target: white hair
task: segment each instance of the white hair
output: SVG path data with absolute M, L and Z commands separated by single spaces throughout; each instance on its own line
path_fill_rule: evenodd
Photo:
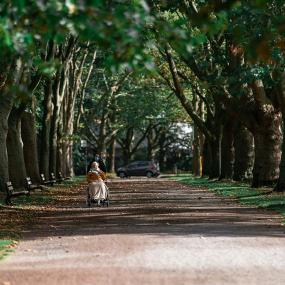
M 97 169 L 99 169 L 99 164 L 95 161 L 93 162 L 92 163 L 91 167 Z

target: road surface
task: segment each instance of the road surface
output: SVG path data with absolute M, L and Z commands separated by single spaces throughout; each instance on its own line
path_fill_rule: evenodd
M 233 284 L 285 285 L 285 228 L 281 226 L 281 219 L 279 215 L 249 206 L 242 206 L 228 199 L 218 197 L 203 188 L 185 186 L 167 179 L 118 179 L 108 183 L 111 190 L 111 204 L 109 208 L 95 207 L 88 209 L 85 205 L 85 185 L 57 193 L 57 203 L 39 214 L 36 223 L 27 226 L 23 234 L 23 238 L 15 253 L 0 263 L 0 284 L 7 285 L 40 285 L 65 284 L 69 285 L 88 284 L 92 285 L 109 284 L 123 285 L 146 284 L 178 284 L 196 285 L 205 284 L 214 285 Z

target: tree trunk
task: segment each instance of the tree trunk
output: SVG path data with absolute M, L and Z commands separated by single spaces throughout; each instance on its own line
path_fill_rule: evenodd
M 121 141 L 119 141 L 122 150 L 123 156 L 123 160 L 125 165 L 128 164 L 131 159 L 132 149 L 132 144 L 134 137 L 134 131 L 133 127 L 129 127 L 126 131 L 125 136 Z
M 51 138 L 50 140 L 51 130 L 51 123 L 53 111 L 52 95 L 53 95 L 52 81 L 51 79 L 47 79 L 45 85 L 45 92 L 43 104 L 44 109 L 42 121 L 42 129 L 40 137 L 40 172 L 44 174 L 47 177 L 49 177 L 49 171 L 50 151 L 50 144 Z
M 21 124 L 21 132 L 23 143 L 23 147 L 25 164 L 27 173 L 28 176 L 31 177 L 32 181 L 37 183 L 40 182 L 40 177 L 38 159 L 37 140 L 36 127 L 36 123 L 34 114 L 27 112 L 26 112 L 22 115 Z
M 73 112 L 74 110 L 74 106 L 70 100 L 73 100 L 73 98 L 68 98 L 67 96 L 66 100 L 65 109 L 64 107 L 65 112 L 64 117 L 65 117 L 64 121 L 63 134 L 64 136 L 62 140 L 62 156 L 63 172 L 65 176 L 74 176 L 73 163 L 73 137 L 72 139 L 73 131 L 73 122 L 74 116 Z
M 125 165 L 126 165 L 130 162 L 132 158 L 130 149 L 123 149 L 123 160 Z
M 154 142 L 155 138 L 154 131 L 153 129 L 151 130 L 150 131 L 147 136 L 147 159 L 151 161 L 154 160 L 156 152 L 155 149 L 155 140 Z
M 219 178 L 221 174 L 221 165 L 220 150 L 221 152 L 220 143 L 220 139 L 218 138 L 210 142 L 209 146 L 210 156 L 210 169 L 209 178 L 212 179 Z
M 22 111 L 20 111 L 15 108 L 14 107 L 10 114 L 8 121 L 8 126 L 9 126 L 7 138 L 7 147 L 9 166 L 9 176 L 12 183 L 15 188 L 23 187 L 25 183 L 26 173 L 25 163 L 23 149 L 23 144 L 21 136 L 21 121 Z
M 107 130 L 107 125 L 109 108 L 112 106 L 109 106 L 110 102 L 110 100 L 113 101 L 112 98 L 112 92 L 108 92 L 105 97 L 105 98 L 102 109 L 100 119 L 99 133 L 97 151 L 101 156 L 106 157 L 106 148 Z
M 57 172 L 57 145 L 58 141 L 57 136 L 58 132 L 57 132 L 59 120 L 59 113 L 60 107 L 58 103 L 58 101 L 55 97 L 57 97 L 57 95 L 55 95 L 53 105 L 54 103 L 53 117 L 52 115 L 50 134 L 50 152 L 49 159 L 50 157 L 49 167 L 49 171 L 55 173 Z
M 68 68 L 68 72 L 66 74 L 66 92 L 63 101 L 62 112 L 63 110 L 63 119 L 62 138 L 60 138 L 62 145 L 62 166 L 63 172 L 65 176 L 74 176 L 73 151 L 74 129 L 74 116 L 75 102 L 79 91 L 82 86 L 82 75 L 84 67 L 88 53 L 88 48 L 84 52 L 80 58 L 74 49 L 72 54 L 71 54 Z
M 101 157 L 106 157 L 106 137 L 107 133 L 106 130 L 106 126 L 105 122 L 102 122 L 100 127 L 100 131 L 98 140 L 97 153 L 100 154 Z
M 222 166 L 222 154 L 221 156 L 222 148 L 222 142 L 223 126 L 217 121 L 213 127 L 212 126 L 212 131 L 214 135 L 210 141 L 208 141 L 209 145 L 210 157 L 210 167 L 209 178 L 212 179 L 216 178 L 220 178 L 221 174 Z
M 1 101 L 0 106 L 0 162 L 1 160 L 0 167 L 0 188 L 3 193 L 4 189 L 4 183 L 8 181 L 9 180 L 8 161 L 8 156 L 7 151 L 6 144 L 8 129 L 8 117 L 10 112 L 10 108 Z
M 277 192 L 285 192 L 285 148 L 284 131 L 284 125 L 285 121 L 283 118 L 283 135 L 282 150 L 281 161 L 279 167 L 280 172 L 278 180 L 276 186 L 274 187 L 274 191 Z
M 230 118 L 229 122 L 226 124 L 223 130 L 222 145 L 222 154 L 221 152 L 222 158 L 222 163 L 221 174 L 220 179 L 232 179 L 233 177 L 234 156 L 234 148 L 233 143 L 234 139 L 234 135 L 233 128 L 234 130 L 233 124 L 231 118 Z
M 234 165 L 234 171 L 233 180 L 238 181 L 248 180 L 252 179 L 252 174 L 254 162 L 254 143 L 252 134 L 243 126 L 240 124 L 235 128 L 234 139 L 234 158 L 235 156 Z
M 115 162 L 116 150 L 115 146 L 116 148 L 116 140 L 114 136 L 111 140 L 109 148 L 109 172 L 114 173 L 115 173 Z
M 162 171 L 166 170 L 166 166 L 167 158 L 166 154 L 167 148 L 167 133 L 168 127 L 164 126 L 161 127 L 159 137 L 158 144 L 159 148 L 158 159 L 161 172 Z
M 63 105 L 62 105 L 60 110 L 58 127 L 57 128 L 57 146 L 56 150 L 57 154 L 56 163 L 56 168 L 57 170 L 56 175 L 58 175 L 58 172 L 61 172 L 64 177 L 65 175 L 65 171 L 63 171 L 63 164 L 64 164 L 62 160 L 63 160 L 63 125 L 64 121 L 63 114 L 63 109 L 64 109 Z
M 279 113 L 273 111 L 265 117 L 263 119 L 263 124 L 259 124 L 259 126 L 253 131 L 255 150 L 255 158 L 253 172 L 253 178 L 252 187 L 258 187 L 266 185 L 272 185 L 277 182 L 279 175 L 279 166 L 281 155 L 281 141 L 282 137 L 280 129 L 281 118 Z
M 58 144 L 58 128 L 60 121 L 60 113 L 63 97 L 65 93 L 66 81 L 66 71 L 62 68 L 57 74 L 54 84 L 53 93 L 54 91 L 53 102 L 53 107 L 54 105 L 52 120 L 51 119 L 50 142 L 50 164 L 49 166 L 50 172 L 56 173 L 58 172 L 57 165 L 57 158 L 58 150 L 57 152 Z M 66 70 L 67 66 L 65 66 Z
M 196 176 L 201 176 L 200 169 L 201 171 L 201 158 L 200 160 L 201 152 L 201 147 L 200 142 L 199 131 L 196 125 L 194 125 L 194 132 L 193 149 L 192 167 L 193 175 Z
M 203 155 L 202 162 L 203 166 L 202 171 L 202 176 L 210 176 L 211 162 L 211 157 L 210 144 L 208 139 L 206 137 L 205 139 L 203 149 Z
M 3 192 L 5 188 L 5 184 L 9 179 L 9 172 L 7 146 L 8 122 L 8 118 L 12 109 L 15 96 L 15 92 L 9 92 L 10 85 L 11 83 L 17 85 L 19 83 L 23 69 L 23 65 L 21 59 L 14 59 L 12 63 L 10 58 L 9 63 L 4 58 L 4 61 L 2 57 L 1 61 L 0 84 L 0 146 L 0 188 Z
M 53 96 L 53 82 L 52 78 L 46 78 L 44 84 L 44 91 L 43 110 L 42 125 L 42 129 L 40 135 L 40 173 L 43 173 L 47 177 L 49 177 L 49 172 L 50 150 L 50 140 L 51 122 L 53 111 L 52 94 Z M 55 46 L 54 41 L 50 40 L 47 46 L 46 57 L 46 61 L 53 60 L 55 53 Z
M 282 152 L 281 161 L 279 167 L 280 174 L 279 175 L 278 181 L 274 189 L 274 191 L 279 192 L 285 192 L 285 139 L 284 135 L 285 121 L 285 73 L 284 71 L 281 75 L 282 80 L 280 84 L 280 89 L 277 96 L 278 96 L 278 101 L 281 113 L 282 113 L 282 118 L 283 122 L 282 127 L 282 132 L 283 138 L 282 136 L 283 141 L 282 142 Z

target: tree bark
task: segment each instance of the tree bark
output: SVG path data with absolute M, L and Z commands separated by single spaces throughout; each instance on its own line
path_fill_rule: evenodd
M 16 96 L 15 92 L 10 92 L 9 88 L 11 87 L 10 84 L 19 84 L 19 83 L 23 69 L 22 61 L 19 59 L 7 64 L 4 59 L 4 62 L 2 62 L 1 69 L 2 71 L 0 75 L 0 162 L 0 188 L 3 192 L 5 188 L 5 184 L 9 179 L 9 172 L 7 146 L 8 122 L 8 118 L 12 109 L 15 96 Z
M 9 166 L 9 176 L 12 183 L 15 188 L 18 188 L 24 186 L 26 176 L 26 172 L 24 156 L 23 149 L 23 144 L 21 136 L 21 117 L 23 112 L 14 107 L 11 112 L 8 121 L 8 126 L 9 126 L 7 138 L 7 147 Z
M 105 107 L 102 111 L 102 113 L 100 127 L 98 140 L 97 151 L 100 155 L 106 157 L 106 140 L 107 132 L 106 128 L 107 120 L 105 113 L 107 111 Z
M 211 141 L 209 145 L 210 157 L 210 167 L 209 178 L 212 179 L 216 179 L 220 178 L 221 174 L 221 138 L 220 136 L 214 140 Z
M 210 144 L 208 138 L 206 137 L 204 142 L 203 151 L 203 157 L 202 162 L 203 166 L 202 171 L 202 176 L 210 176 L 211 162 L 211 157 Z
M 166 127 L 162 128 L 160 132 L 159 145 L 159 159 L 158 157 L 160 169 L 162 171 L 166 170 L 166 164 L 167 160 L 166 151 L 165 143 L 167 138 L 166 137 Z
M 83 113 L 84 113 L 83 104 L 85 96 L 86 89 L 94 67 L 96 58 L 97 56 L 97 50 L 94 50 L 92 60 L 90 64 L 89 63 L 89 67 L 87 75 L 81 88 L 80 91 L 79 101 L 77 114 L 75 119 L 74 128 L 74 132 L 77 133 L 80 124 L 80 120 Z
M 281 157 L 281 141 L 282 137 L 280 129 L 281 118 L 279 113 L 275 111 L 267 112 L 267 115 L 262 118 L 258 127 L 255 128 L 253 132 L 255 149 L 255 158 L 253 172 L 253 178 L 252 187 L 259 187 L 265 185 L 272 185 L 277 182 L 279 175 L 279 165 Z
M 252 134 L 243 126 L 239 123 L 235 129 L 234 136 L 234 158 L 235 156 L 234 165 L 234 169 L 233 180 L 237 181 L 252 180 L 252 174 L 254 162 L 254 143 Z
M 116 149 L 116 138 L 114 137 L 112 137 L 110 142 L 109 149 L 109 172 L 114 173 L 115 173 L 115 165 Z
M 36 122 L 34 114 L 27 112 L 26 112 L 22 115 L 21 124 L 21 132 L 23 143 L 23 147 L 24 157 L 27 175 L 29 176 L 34 183 L 36 183 L 40 182 L 40 178 L 38 158 L 37 141 L 36 126 Z
M 120 144 L 122 148 L 123 156 L 123 160 L 125 165 L 129 163 L 132 158 L 132 145 L 134 137 L 134 133 L 133 128 L 129 127 L 126 132 L 126 136 L 125 138 L 121 140 Z
M 159 142 L 159 134 L 156 133 L 155 127 L 153 128 L 151 128 L 147 135 L 147 159 L 151 161 L 155 159 L 156 155 L 159 150 L 159 146 L 158 148 Z
M 132 159 L 131 151 L 127 149 L 124 149 L 123 152 L 123 160 L 125 165 L 129 164 L 129 163 Z
M 221 152 L 222 158 L 222 163 L 221 174 L 220 179 L 232 179 L 233 177 L 234 156 L 234 143 L 233 145 L 234 139 L 234 129 L 233 122 L 232 118 L 229 118 L 229 120 L 223 129 L 222 146 L 222 154 Z
M 200 141 L 199 132 L 197 127 L 194 123 L 194 127 L 193 129 L 194 133 L 193 146 L 193 150 L 192 167 L 193 175 L 196 176 L 201 176 L 200 169 L 201 171 L 201 160 L 200 158 L 201 154 Z
M 42 121 L 42 129 L 40 137 L 40 172 L 44 174 L 47 177 L 49 177 L 49 172 L 50 152 L 51 130 L 51 125 L 53 110 L 52 95 L 53 97 L 53 84 L 51 79 L 46 79 L 45 85 L 44 88 L 44 96 L 43 107 L 44 109 Z
M 61 107 L 60 114 L 60 118 L 57 131 L 57 168 L 58 172 L 61 172 L 64 177 L 65 175 L 65 163 L 63 163 L 63 158 L 64 160 L 63 153 L 63 132 L 64 114 L 63 116 L 64 110 L 64 103 Z
M 42 124 L 42 128 L 40 136 L 40 172 L 44 174 L 47 177 L 49 177 L 49 169 L 50 155 L 51 127 L 51 123 L 53 112 L 53 105 L 52 101 L 53 91 L 53 78 L 45 78 L 44 90 L 43 111 Z M 46 61 L 53 60 L 55 55 L 55 45 L 53 41 L 50 41 L 47 46 L 46 57 Z
M 1 99 L 2 95 L 0 95 L 0 162 L 1 160 L 0 167 L 0 186 L 2 191 L 4 191 L 4 183 L 8 181 L 9 180 L 8 161 L 8 156 L 6 144 L 8 129 L 8 118 L 10 111 L 12 107 L 9 103 L 4 104 L 6 98 L 2 98 Z
M 274 191 L 277 192 L 285 192 L 285 148 L 284 131 L 285 121 L 283 118 L 283 136 L 282 149 L 281 162 L 280 160 L 279 170 L 280 172 L 278 180 L 276 186 L 274 187 Z
M 134 131 L 134 127 L 129 127 L 126 131 L 126 133 L 125 138 L 118 140 L 118 142 L 120 145 L 122 149 L 123 155 L 123 159 L 125 164 L 129 163 L 129 162 L 132 158 L 134 154 L 145 139 L 147 135 L 151 128 L 151 123 L 145 130 L 137 141 L 135 145 L 133 145 L 134 140 L 135 136 Z
M 282 127 L 283 140 L 282 145 L 282 152 L 281 161 L 279 167 L 280 172 L 278 181 L 274 189 L 274 191 L 279 192 L 285 192 L 285 139 L 284 135 L 285 121 L 285 72 L 281 73 L 283 74 L 278 74 L 278 78 L 279 80 L 279 75 L 282 79 L 280 83 L 280 89 L 278 93 L 277 94 L 278 103 L 282 114 L 282 118 L 283 122 Z
M 221 175 L 222 167 L 222 143 L 223 129 L 222 120 L 218 112 L 216 111 L 215 117 L 211 118 L 207 118 L 207 129 L 213 134 L 207 141 L 207 145 L 209 153 L 208 152 L 209 160 L 209 178 L 212 179 L 219 179 Z
M 63 69 L 58 72 L 53 85 L 53 104 L 54 108 L 53 109 L 53 113 L 51 121 L 50 136 L 50 159 L 49 168 L 50 172 L 56 173 L 58 169 L 57 168 L 57 161 L 58 133 L 58 128 L 60 121 L 60 112 L 63 98 L 65 93 L 66 83 L 66 72 L 67 66 L 65 66 L 65 69 Z
M 63 131 L 63 136 L 61 140 L 62 146 L 62 171 L 64 176 L 74 176 L 73 163 L 73 137 L 72 139 L 73 132 L 74 106 L 71 101 L 73 101 L 73 97 L 69 94 L 70 95 L 65 97 L 65 102 L 63 110 L 64 113 L 63 118 L 64 116 Z

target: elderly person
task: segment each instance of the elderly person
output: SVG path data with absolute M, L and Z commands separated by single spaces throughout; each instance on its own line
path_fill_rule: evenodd
M 100 205 L 100 202 L 107 199 L 108 195 L 108 190 L 104 182 L 105 179 L 106 181 L 106 174 L 101 169 L 100 171 L 99 165 L 97 162 L 93 162 L 89 171 L 87 175 L 87 180 L 89 184 L 88 187 L 88 194 L 92 202 L 93 201 L 97 201 L 98 205 Z
M 91 170 L 92 164 L 94 161 L 97 162 L 98 162 L 100 170 L 101 170 L 106 173 L 107 172 L 106 167 L 106 166 L 103 159 L 101 155 L 97 154 L 96 154 L 94 159 L 89 163 L 87 170 L 89 173 L 90 168 Z

